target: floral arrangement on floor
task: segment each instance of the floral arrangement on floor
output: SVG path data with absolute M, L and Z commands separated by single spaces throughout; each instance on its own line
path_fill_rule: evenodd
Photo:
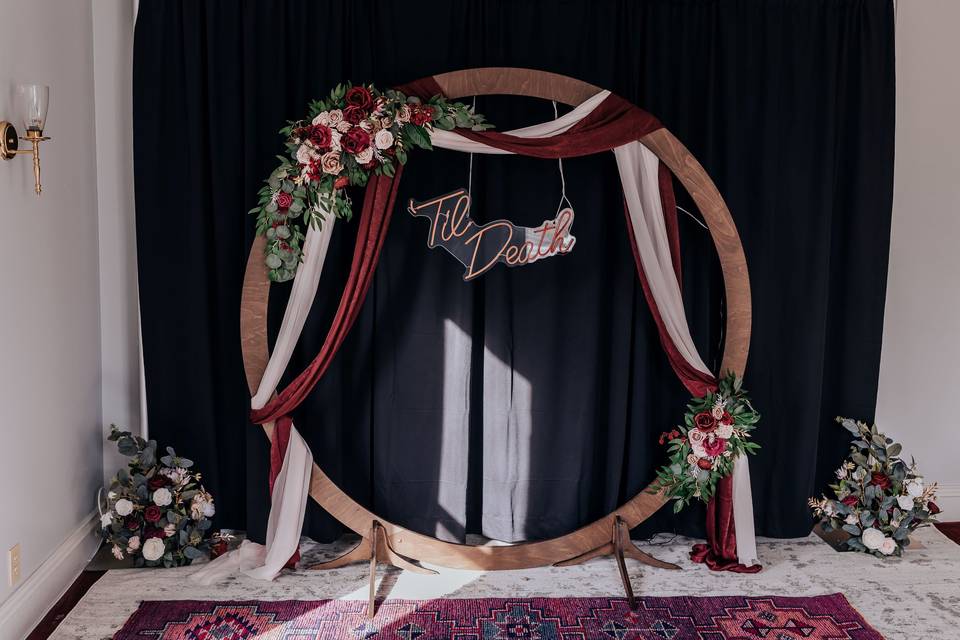
M 678 512 L 696 498 L 707 503 L 715 492 L 718 480 L 733 473 L 733 463 L 737 456 L 755 453 L 759 445 L 750 441 L 750 433 L 761 418 L 749 401 L 741 379 L 731 372 L 720 380 L 716 391 L 694 399 L 688 404 L 683 425 L 661 435 L 659 444 L 668 446 L 669 460 L 658 472 L 652 491 L 657 492 L 665 489 L 668 496 L 675 501 L 673 511 Z
M 909 466 L 899 456 L 903 447 L 878 431 L 877 426 L 837 416 L 836 421 L 853 434 L 854 438 L 848 459 L 836 470 L 837 483 L 829 486 L 835 497 L 810 498 L 809 505 L 826 533 L 839 529 L 849 534 L 846 544 L 848 548 L 881 557 L 901 554 L 908 544 L 911 531 L 934 522 L 933 516 L 941 511 L 935 502 L 936 484 L 926 486 L 912 459 Z
M 290 123 L 279 132 L 286 137 L 287 156 L 278 156 L 280 162 L 259 192 L 259 205 L 249 212 L 257 214 L 257 233 L 266 237 L 265 261 L 272 281 L 292 280 L 300 262 L 306 224 L 320 225 L 328 211 L 340 218 L 349 219 L 352 213 L 352 202 L 344 187 L 366 185 L 370 175 L 394 176 L 397 164 L 405 164 L 410 151 L 415 148 L 431 149 L 430 132 L 434 129 L 451 130 L 457 127 L 480 131 L 493 127 L 470 107 L 460 102 L 449 102 L 440 95 L 425 101 L 393 89 L 382 91 L 371 85 L 353 85 L 348 84 L 335 87 L 327 98 L 310 102 L 307 119 Z
M 157 459 L 157 443 L 153 440 L 147 441 L 113 425 L 108 440 L 117 442 L 120 453 L 131 458 L 126 468 L 121 468 L 112 480 L 107 497 L 107 510 L 101 514 L 101 529 L 103 538 L 111 547 L 112 554 L 119 560 L 132 555 L 135 566 L 181 566 L 207 554 L 209 544 L 207 538 L 215 508 L 213 499 L 200 482 L 201 474 L 191 470 L 193 461 L 177 455 L 171 447 L 166 448 L 167 454 Z

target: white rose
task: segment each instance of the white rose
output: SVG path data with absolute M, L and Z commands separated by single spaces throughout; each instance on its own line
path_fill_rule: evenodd
M 373 133 L 374 131 L 379 129 L 379 119 L 375 120 L 377 121 L 367 119 L 360 122 L 358 126 L 363 130 L 369 133 Z
M 143 543 L 142 550 L 142 554 L 145 560 L 150 561 L 154 561 L 159 559 L 165 554 L 165 546 L 162 540 L 158 538 L 150 538 Z
M 302 164 L 307 164 L 311 161 L 312 155 L 311 150 L 308 145 L 302 144 L 298 149 L 296 155 L 298 162 Z
M 343 121 L 343 111 L 339 109 L 335 109 L 330 111 L 328 115 L 329 119 L 328 125 L 332 127 L 336 127 L 339 123 Z
M 127 549 L 128 553 L 134 552 L 140 548 L 141 542 L 139 536 L 133 536 L 128 540 Z
M 853 515 L 852 513 L 847 516 L 845 520 L 846 524 L 854 525 L 858 523 L 858 518 L 854 513 Z
M 902 495 L 897 497 L 897 503 L 901 510 L 905 511 L 909 511 L 913 509 L 914 503 L 914 499 L 908 495 Z
M 375 135 L 375 144 L 377 148 L 382 150 L 391 147 L 394 141 L 394 136 L 388 129 L 382 129 Z
M 891 537 L 887 537 L 883 539 L 883 540 L 879 548 L 882 554 L 887 555 L 893 554 L 897 547 L 896 543 Z
M 373 148 L 368 146 L 360 153 L 355 156 L 358 163 L 362 165 L 367 163 L 371 161 L 374 153 Z
M 324 173 L 335 175 L 339 174 L 342 171 L 343 167 L 340 161 L 340 154 L 335 151 L 329 151 L 321 157 L 321 167 Z
M 861 541 L 865 547 L 871 550 L 878 550 L 882 544 L 885 538 L 884 534 L 876 528 L 871 527 L 864 530 L 861 536 Z
M 344 121 L 340 121 L 336 126 L 337 130 L 342 133 L 344 133 L 351 129 L 352 127 L 351 123 Z
M 691 465 L 696 465 L 698 458 L 695 454 L 691 453 L 690 455 L 689 453 L 686 459 L 686 462 Z
M 341 142 L 342 134 L 335 130 L 331 130 L 331 149 L 335 151 L 341 151 Z
M 331 118 L 329 112 L 323 111 L 316 116 L 312 121 L 312 125 L 320 125 L 329 126 L 331 122 Z
M 922 479 L 917 478 L 907 483 L 906 487 L 908 495 L 914 498 L 920 497 L 923 493 L 924 489 Z
M 716 431 L 717 437 L 727 440 L 731 438 L 733 434 L 733 424 L 728 424 L 721 423 L 717 425 Z
M 129 499 L 122 498 L 117 500 L 114 506 L 116 513 L 121 516 L 126 516 L 131 514 L 133 510 L 133 504 Z
M 717 420 L 719 420 L 723 417 L 724 409 L 722 405 L 717 405 L 713 407 L 712 412 L 713 417 Z
M 153 502 L 158 506 L 163 507 L 171 504 L 172 500 L 172 493 L 166 488 L 158 488 L 153 495 Z
M 100 520 L 101 528 L 105 528 L 109 527 L 112 523 L 112 512 L 108 512 L 102 515 Z

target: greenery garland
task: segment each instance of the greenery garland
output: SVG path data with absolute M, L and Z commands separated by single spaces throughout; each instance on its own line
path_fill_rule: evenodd
M 760 445 L 750 441 L 751 433 L 761 417 L 752 406 L 742 385 L 742 379 L 731 372 L 718 381 L 718 390 L 692 400 L 688 405 L 683 425 L 661 435 L 659 444 L 666 444 L 670 455 L 668 463 L 658 470 L 652 493 L 664 490 L 674 502 L 673 512 L 678 512 L 696 498 L 707 503 L 715 493 L 717 482 L 732 473 L 734 461 L 739 455 L 754 454 Z
M 348 83 L 337 85 L 327 98 L 310 102 L 307 119 L 288 123 L 280 132 L 286 139 L 287 156 L 277 156 L 280 162 L 258 193 L 260 203 L 249 212 L 257 215 L 257 234 L 266 237 L 265 259 L 270 280 L 280 282 L 293 279 L 301 259 L 306 226 L 311 224 L 319 228 L 327 211 L 342 219 L 351 219 L 353 202 L 345 190 L 347 186 L 365 186 L 371 175 L 394 176 L 398 164 L 403 165 L 414 148 L 431 149 L 430 132 L 435 128 L 445 130 L 460 128 L 480 131 L 492 128 L 473 108 L 459 102 L 449 102 L 439 94 L 425 101 L 393 89 L 381 91 L 371 84 L 354 86 Z

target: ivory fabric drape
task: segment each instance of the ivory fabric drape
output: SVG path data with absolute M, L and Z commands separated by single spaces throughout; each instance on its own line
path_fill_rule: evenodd
M 560 157 L 613 148 L 621 175 L 638 271 L 672 364 L 691 392 L 700 395 L 715 387 L 715 380 L 697 352 L 686 323 L 679 283 L 679 263 L 676 256 L 675 224 L 668 224 L 661 193 L 664 188 L 659 159 L 636 140 L 615 146 L 627 130 L 639 136 L 659 126 L 656 121 L 631 105 L 625 114 L 623 101 L 604 90 L 563 117 L 541 124 L 494 135 L 461 135 L 457 132 L 433 131 L 432 142 L 436 147 L 479 153 L 512 153 L 516 150 L 539 157 Z M 306 445 L 293 426 L 288 414 L 301 402 L 325 370 L 350 327 L 368 288 L 393 207 L 399 173 L 394 179 L 372 178 L 364 203 L 354 261 L 338 312 L 321 350 L 310 366 L 273 400 L 268 402 L 286 366 L 314 298 L 333 224 L 325 225 L 322 231 L 310 230 L 305 246 L 305 262 L 298 274 L 285 312 L 278 342 L 252 404 L 254 421 L 275 424 L 272 450 L 273 466 L 283 459 L 274 486 L 267 548 L 244 547 L 217 565 L 235 567 L 239 562 L 263 562 L 247 574 L 273 579 L 288 557 L 296 560 L 298 538 L 303 518 L 302 507 L 295 518 L 289 507 L 308 492 L 312 458 Z M 746 565 L 757 565 L 751 503 L 748 473 L 746 483 L 733 486 L 739 492 L 723 504 L 742 504 L 732 515 L 738 526 L 720 528 L 711 536 L 709 552 L 693 554 L 695 558 L 717 568 L 713 553 L 718 548 L 737 555 L 737 563 L 727 556 L 725 568 L 746 570 Z M 200 578 L 210 580 L 219 570 L 211 566 Z M 287 482 L 287 473 L 302 478 L 302 483 Z M 735 465 L 746 473 L 746 460 L 738 460 Z M 742 542 L 737 544 L 735 528 L 741 531 Z M 610 138 L 595 135 L 597 130 L 610 134 Z M 429 89 L 429 81 L 419 89 Z M 303 475 L 301 464 L 309 470 Z

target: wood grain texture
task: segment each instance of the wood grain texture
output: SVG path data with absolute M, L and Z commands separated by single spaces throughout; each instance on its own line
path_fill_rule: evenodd
M 570 77 L 548 72 L 529 69 L 504 67 L 485 67 L 435 75 L 434 79 L 448 98 L 461 98 L 477 95 L 512 95 L 543 98 L 574 106 L 599 93 L 602 89 L 593 85 Z
M 411 531 L 383 519 L 364 508 L 338 487 L 315 463 L 310 482 L 310 494 L 317 503 L 348 528 L 366 538 L 378 522 L 386 537 L 385 543 L 391 551 L 404 557 L 450 568 L 477 570 L 517 569 L 551 565 L 575 559 L 611 543 L 611 533 L 620 517 L 623 527 L 633 528 L 648 518 L 668 501 L 663 492 L 653 492 L 650 485 L 610 514 L 568 534 L 548 540 L 505 546 L 473 546 L 446 542 Z M 723 369 L 743 373 L 749 346 L 751 314 L 749 281 L 742 246 L 731 216 L 721 196 L 703 168 L 682 144 L 663 128 L 640 140 L 670 168 L 690 193 L 706 220 L 720 256 L 727 298 L 727 322 Z M 601 90 L 587 83 L 555 74 L 525 69 L 501 68 L 482 68 L 442 74 L 435 77 L 447 96 L 453 98 L 477 95 L 500 94 L 529 96 L 553 100 L 575 106 Z M 266 320 L 269 282 L 263 260 L 264 239 L 258 238 L 251 249 L 246 269 L 241 308 L 241 323 L 243 359 L 251 394 L 256 392 L 268 359 Z M 263 426 L 268 437 L 272 437 L 273 424 Z M 359 553 L 370 552 L 365 544 Z

